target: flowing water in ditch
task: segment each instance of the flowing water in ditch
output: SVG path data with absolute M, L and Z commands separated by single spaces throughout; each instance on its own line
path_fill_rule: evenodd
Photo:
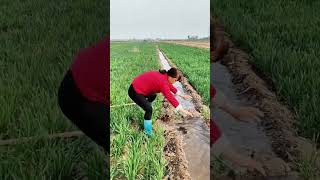
M 253 152 L 257 155 L 262 156 L 277 157 L 272 150 L 271 143 L 268 137 L 266 136 L 262 126 L 254 122 L 245 123 L 237 120 L 228 114 L 216 108 L 211 111 L 213 114 L 213 116 L 218 125 L 233 147 L 238 151 L 243 154 L 250 154 Z M 213 63 L 211 68 L 212 76 L 211 82 L 217 90 L 221 92 L 233 103 L 239 105 L 250 105 L 256 102 L 249 102 L 243 98 L 239 97 L 236 93 L 236 88 L 232 81 L 232 77 L 227 68 L 219 63 Z M 288 180 L 299 179 L 293 175 L 284 175 L 282 176 L 266 177 L 263 179 L 270 180 Z
M 214 108 L 213 111 L 213 116 L 215 120 L 221 129 L 233 146 L 237 147 L 239 151 L 244 151 L 244 152 L 252 150 L 256 152 L 261 153 L 273 154 L 268 137 L 264 134 L 262 127 L 260 127 L 254 122 L 245 123 L 237 120 L 228 114 L 218 109 Z M 212 67 L 213 76 L 212 78 L 214 87 L 219 91 L 223 93 L 232 103 L 239 105 L 248 105 L 251 103 L 241 100 L 237 97 L 236 90 L 231 80 L 231 76 L 226 67 L 216 62 Z
M 210 154 L 209 137 L 210 133 L 209 129 L 205 123 L 203 118 L 198 118 L 183 118 L 182 122 L 178 122 L 174 123 L 174 127 L 181 132 L 183 139 L 183 149 L 186 155 L 186 158 L 188 162 L 188 170 L 192 179 L 197 180 L 201 180 L 210 179 Z M 188 110 L 195 110 L 194 104 L 190 101 L 184 99 L 176 95 L 177 100 L 178 100 L 182 107 Z M 171 68 L 168 62 L 160 50 L 159 52 L 159 57 L 163 68 L 167 70 Z M 173 84 L 177 89 L 183 93 L 185 93 L 183 86 L 179 81 Z
M 206 179 L 210 179 L 210 153 L 209 138 L 210 132 L 208 128 L 205 124 L 203 118 L 186 118 L 179 122 L 174 122 L 173 125 L 177 130 L 181 132 L 183 139 L 183 149 L 186 155 L 186 158 L 188 162 L 188 170 L 192 179 L 199 180 Z M 256 122 L 247 123 L 241 122 L 235 119 L 228 114 L 218 109 L 213 109 L 213 115 L 218 124 L 225 135 L 234 147 L 241 153 L 245 154 L 252 153 L 266 155 L 276 157 L 272 150 L 270 141 L 261 127 Z M 212 69 L 214 75 L 212 80 L 217 90 L 222 92 L 234 103 L 240 105 L 249 105 L 253 103 L 239 98 L 236 93 L 236 89 L 231 80 L 232 77 L 226 67 L 218 63 L 214 63 Z M 180 97 L 176 97 L 182 107 L 188 110 L 194 110 L 195 108 L 193 103 Z M 171 68 L 164 55 L 159 50 L 159 56 L 162 67 L 167 70 Z M 287 180 L 296 179 L 295 177 L 287 176 L 278 176 L 273 177 L 266 177 L 263 179 L 272 180 Z M 183 93 L 185 93 L 183 86 L 180 82 L 176 82 L 174 85 L 177 89 Z

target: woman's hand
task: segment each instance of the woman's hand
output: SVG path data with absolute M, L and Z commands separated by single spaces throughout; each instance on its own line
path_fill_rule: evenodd
M 217 90 L 216 96 L 212 101 L 213 105 L 214 105 L 223 110 L 231 115 L 235 118 L 241 121 L 247 121 L 245 122 L 254 121 L 260 121 L 260 117 L 264 117 L 263 111 L 262 113 L 259 109 L 252 107 L 237 106 L 236 104 L 232 104 L 229 100 L 222 92 L 218 91 Z
M 233 109 L 235 110 L 232 112 L 230 112 L 232 116 L 241 121 L 247 121 L 245 122 L 253 121 L 257 121 L 259 122 L 261 117 L 264 117 L 263 111 L 262 113 L 259 109 L 252 107 L 238 107 Z
M 255 170 L 262 174 L 264 176 L 266 176 L 266 173 L 264 169 L 262 164 L 261 163 L 254 160 L 249 160 L 246 165 L 246 167 L 247 167 L 249 171 L 253 172 Z
M 192 96 L 188 95 L 182 95 L 182 98 L 186 100 L 191 100 L 192 98 Z
M 192 113 L 184 109 L 180 109 L 180 113 L 181 112 L 185 115 L 187 116 L 194 117 Z
M 261 175 L 266 176 L 266 173 L 264 169 L 262 164 L 259 162 L 253 159 L 247 158 L 243 157 L 245 158 L 243 158 L 239 161 L 236 162 L 239 166 L 247 168 L 250 172 L 258 171 Z
M 199 112 L 195 110 L 194 110 L 189 111 L 193 114 L 193 117 L 200 117 L 201 116 L 201 112 L 200 114 Z
M 222 153 L 223 158 L 229 161 L 238 166 L 247 168 L 249 171 L 253 171 L 255 170 L 259 172 L 264 176 L 266 176 L 266 173 L 261 163 L 255 160 L 250 158 L 251 157 L 244 156 L 235 151 L 234 150 L 232 147 L 227 147 L 229 148 L 225 148 L 225 149 Z

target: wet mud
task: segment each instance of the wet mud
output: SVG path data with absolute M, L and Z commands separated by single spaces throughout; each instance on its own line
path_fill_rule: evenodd
M 182 179 L 191 180 L 191 177 L 188 171 L 188 165 L 185 154 L 182 147 L 183 146 L 182 139 L 182 138 L 176 130 L 167 126 L 167 127 L 163 128 L 167 130 L 164 131 L 165 142 L 165 146 L 164 149 L 165 159 L 167 160 L 168 164 L 166 168 L 165 177 L 162 179 L 171 180 L 178 179 Z

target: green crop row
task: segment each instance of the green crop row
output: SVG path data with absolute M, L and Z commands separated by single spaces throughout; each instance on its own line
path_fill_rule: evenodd
M 210 101 L 209 87 L 210 83 L 210 55 L 209 50 L 191 47 L 166 43 L 161 43 L 159 46 L 164 52 L 167 57 L 179 68 L 189 81 L 192 85 L 199 93 L 203 98 L 204 103 L 209 107 Z
M 144 113 L 140 107 L 135 105 L 133 106 L 128 106 L 111 108 L 111 120 L 110 124 L 111 130 L 111 164 L 110 179 L 127 179 L 131 180 L 138 179 L 161 179 L 164 175 L 165 161 L 163 157 L 163 153 L 164 139 L 162 130 L 159 129 L 152 137 L 148 138 L 143 131 L 143 117 Z M 152 43 L 134 42 L 124 42 L 122 43 L 111 43 L 110 53 L 111 51 L 110 61 L 111 65 L 110 72 L 110 96 L 111 106 L 116 105 L 120 105 L 133 102 L 128 95 L 128 89 L 134 77 L 146 71 L 153 70 L 158 70 L 160 67 L 156 52 L 156 45 Z M 153 104 L 153 122 L 159 116 L 161 105 L 162 105 L 160 96 L 159 95 Z
M 53 133 L 75 130 L 75 126 L 63 115 L 58 106 L 57 99 L 57 91 L 64 74 L 68 69 L 77 50 L 85 47 L 95 42 L 104 36 L 108 30 L 108 2 L 96 0 L 74 0 L 66 1 L 32 0 L 25 1 L 15 0 L 1 0 L 0 5 L 0 113 L 0 139 L 6 139 L 33 136 L 40 136 Z M 107 179 L 106 158 L 99 148 L 86 138 L 74 140 L 36 140 L 12 146 L 0 146 L 0 180 L 13 179 L 73 179 L 79 170 L 90 179 Z

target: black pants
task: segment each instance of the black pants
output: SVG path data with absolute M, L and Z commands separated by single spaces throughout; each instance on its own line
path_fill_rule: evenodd
M 96 102 L 92 102 L 83 97 L 75 83 L 73 79 L 70 69 L 65 76 L 60 86 L 58 94 L 58 100 L 60 108 L 67 118 L 71 120 L 74 124 L 96 143 L 104 148 L 106 152 L 110 153 L 110 147 L 109 131 L 108 123 L 110 119 L 109 114 L 109 108 L 106 104 Z
M 128 94 L 131 99 L 145 111 L 144 119 L 149 120 L 151 120 L 152 114 L 152 107 L 151 103 L 156 99 L 156 94 L 153 94 L 149 96 L 145 96 L 137 93 L 134 89 L 132 85 L 133 84 L 131 84 L 128 91 Z

